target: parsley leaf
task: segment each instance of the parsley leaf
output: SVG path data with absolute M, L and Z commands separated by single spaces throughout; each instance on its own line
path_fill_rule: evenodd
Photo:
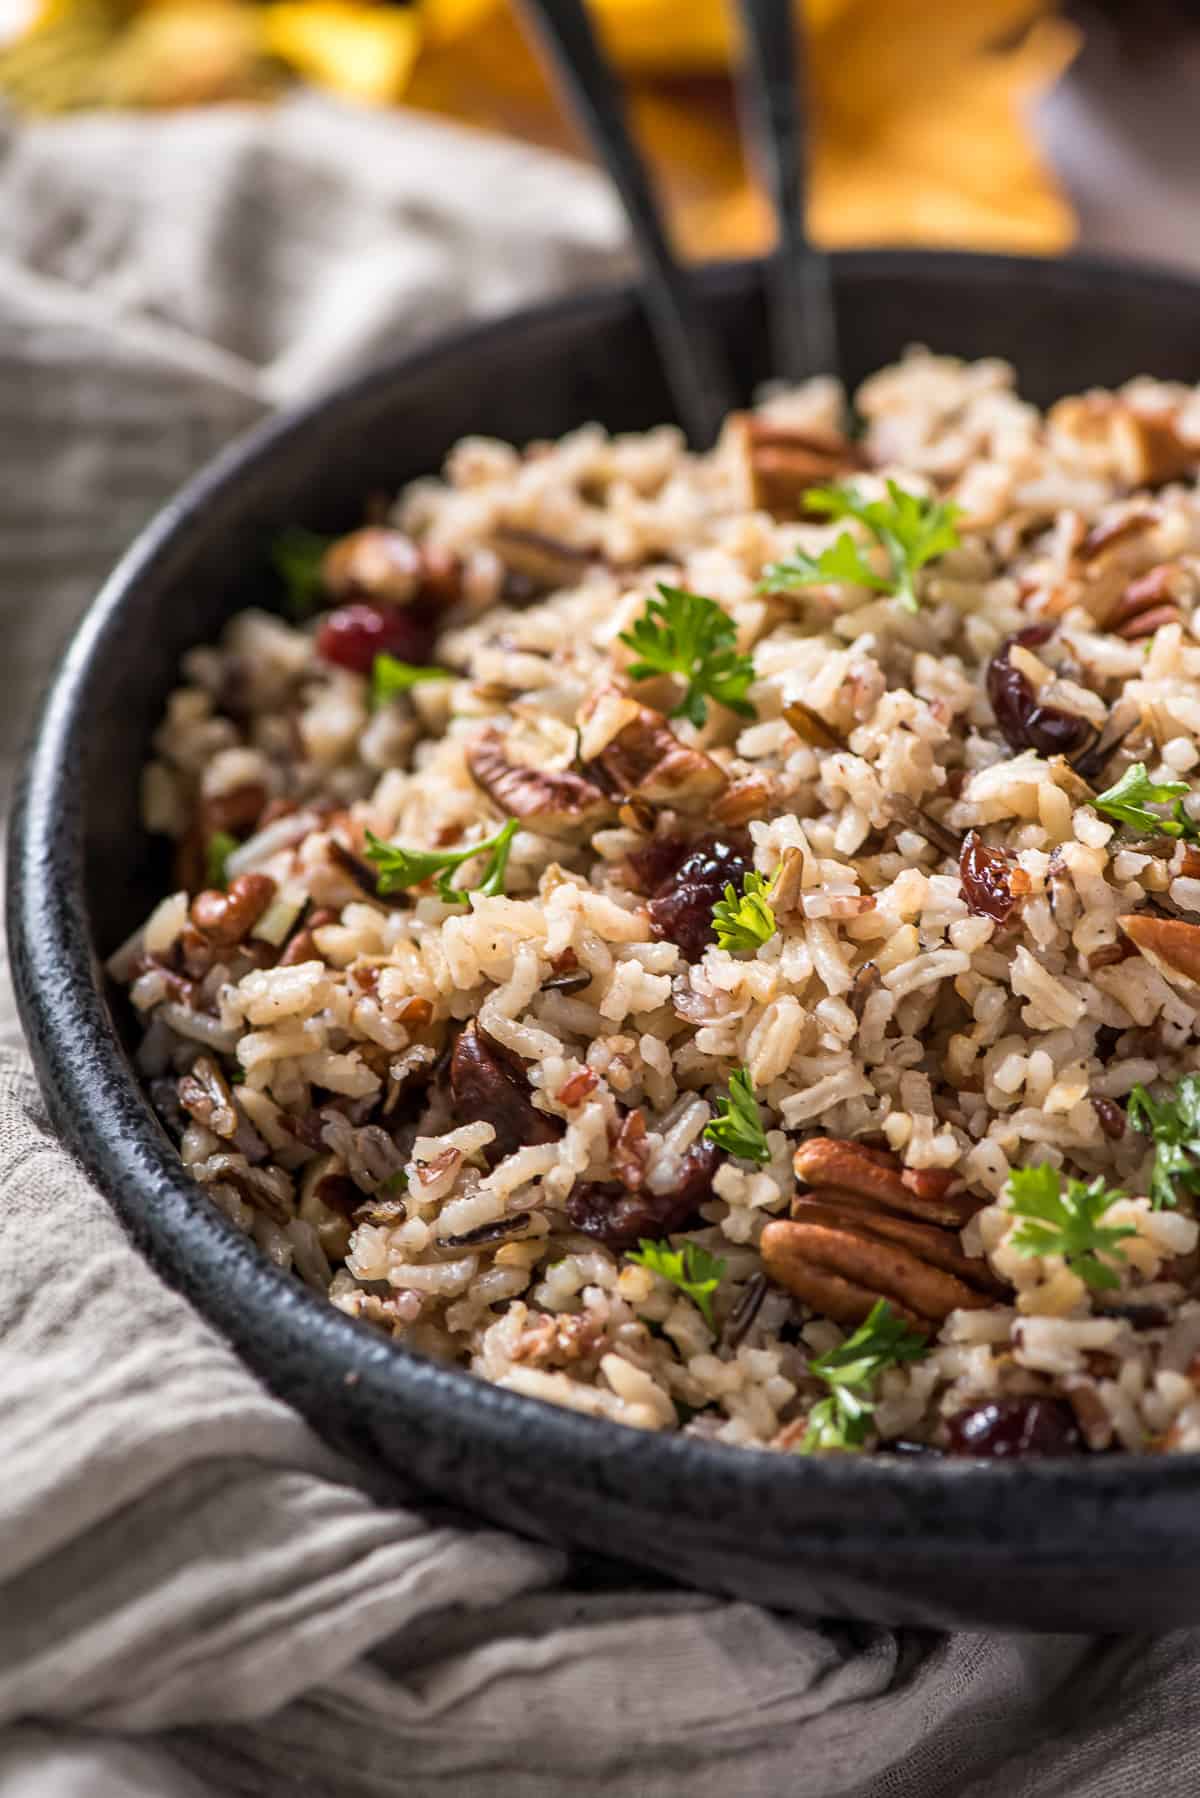
M 762 1164 L 769 1160 L 770 1154 L 758 1104 L 755 1098 L 749 1072 L 744 1067 L 733 1072 L 729 1082 L 729 1096 L 718 1101 L 718 1116 L 705 1127 L 704 1135 L 727 1153 Z
M 743 876 L 742 895 L 738 895 L 732 883 L 725 886 L 723 898 L 713 906 L 712 919 L 719 948 L 734 953 L 752 951 L 769 940 L 776 930 L 775 914 L 768 901 L 778 873 L 766 877 L 754 871 L 749 871 Z
M 1028 1256 L 1061 1255 L 1069 1268 L 1093 1288 L 1117 1288 L 1119 1275 L 1102 1254 L 1122 1262 L 1127 1258 L 1117 1244 L 1136 1233 L 1131 1225 L 1104 1226 L 1101 1220 L 1114 1202 L 1127 1196 L 1121 1191 L 1106 1188 L 1100 1175 L 1089 1183 L 1068 1177 L 1064 1189 L 1061 1174 L 1047 1163 L 1013 1171 L 1008 1182 L 1009 1210 L 1023 1220 L 1008 1240 L 1019 1253 Z
M 394 697 L 407 692 L 419 684 L 449 680 L 454 678 L 451 671 L 432 665 L 412 665 L 384 652 L 374 656 L 371 673 L 370 705 L 372 710 L 378 709 Z
M 227 882 L 226 865 L 228 857 L 239 847 L 237 838 L 225 831 L 216 831 L 208 840 L 206 848 L 205 877 L 206 886 L 210 888 L 224 888 Z
M 710 1330 L 715 1330 L 712 1308 L 712 1298 L 726 1269 L 726 1262 L 715 1257 L 704 1247 L 690 1240 L 685 1241 L 682 1250 L 675 1250 L 669 1242 L 640 1239 L 638 1250 L 628 1252 L 627 1259 L 640 1265 L 659 1275 L 679 1288 L 699 1309 Z
M 381 896 L 435 879 L 437 893 L 448 905 L 467 904 L 467 892 L 456 887 L 452 879 L 453 872 L 463 864 L 485 853 L 488 857 L 483 878 L 472 890 L 488 896 L 502 895 L 505 890 L 504 882 L 512 841 L 519 827 L 517 819 L 508 819 L 492 837 L 458 850 L 429 850 L 409 849 L 383 841 L 368 831 L 366 835 L 366 856 L 379 868 L 378 886 Z
M 921 568 L 960 544 L 957 523 L 961 509 L 953 504 L 910 493 L 889 478 L 886 499 L 868 500 L 852 485 L 836 484 L 809 489 L 804 496 L 805 509 L 836 519 L 853 519 L 865 526 L 876 544 L 886 552 L 890 569 L 885 577 L 877 573 L 849 532 L 844 532 L 816 558 L 798 550 L 793 557 L 766 568 L 759 591 L 787 590 L 827 582 L 863 585 L 895 596 L 905 609 L 914 613 L 920 608 L 914 579 Z
M 1136 1130 L 1154 1139 L 1155 1155 L 1149 1194 L 1154 1209 L 1173 1208 L 1177 1202 L 1176 1185 L 1193 1194 L 1200 1194 L 1200 1162 L 1192 1158 L 1200 1158 L 1200 1074 L 1190 1074 L 1182 1078 L 1174 1095 L 1155 1101 L 1142 1084 L 1134 1085 L 1127 1102 L 1127 1117 Z
M 735 651 L 736 627 L 725 611 L 714 600 L 658 582 L 659 598 L 649 599 L 644 612 L 620 638 L 638 657 L 627 670 L 635 681 L 667 673 L 680 676 L 689 683 L 683 698 L 670 716 L 685 716 L 698 728 L 705 723 L 709 698 L 742 716 L 757 717 L 756 708 L 745 698 L 755 672 L 752 658 Z
M 828 1449 L 850 1449 L 860 1447 L 867 1437 L 874 1408 L 874 1381 L 887 1368 L 918 1357 L 927 1349 L 927 1337 L 910 1329 L 902 1320 L 893 1314 L 887 1300 L 879 1299 L 864 1322 L 840 1346 L 808 1362 L 808 1369 L 829 1386 L 829 1396 L 819 1401 L 809 1413 L 807 1431 L 800 1445 L 801 1452 Z
M 1184 781 L 1154 782 L 1150 780 L 1144 763 L 1138 762 L 1129 767 L 1120 780 L 1095 800 L 1095 809 L 1144 836 L 1157 835 L 1200 841 L 1200 828 L 1184 811 L 1182 801 L 1192 790 Z M 1150 805 L 1164 804 L 1174 800 L 1173 809 L 1166 815 L 1149 809 Z
M 316 610 L 323 587 L 322 565 L 325 554 L 334 539 L 293 526 L 278 534 L 271 547 L 271 562 L 285 585 L 288 611 L 295 622 L 301 622 Z

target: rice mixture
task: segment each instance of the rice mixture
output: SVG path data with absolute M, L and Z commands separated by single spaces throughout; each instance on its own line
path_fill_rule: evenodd
M 297 533 L 278 545 L 297 618 L 251 609 L 186 661 L 144 777 L 145 824 L 177 840 L 177 887 L 109 964 L 143 1022 L 140 1068 L 190 1171 L 233 1223 L 347 1314 L 511 1390 L 633 1425 L 794 1452 L 855 1448 L 977 1454 L 1200 1449 L 1200 1295 L 1193 1195 L 1200 1187 L 1200 789 L 1200 647 L 1191 633 L 1200 591 L 1200 394 L 1144 379 L 1037 410 L 1017 396 L 1009 367 L 912 354 L 862 387 L 853 439 L 835 385 L 816 381 L 731 419 L 712 454 L 689 456 L 674 428 L 614 439 L 594 427 L 524 449 L 470 439 L 381 519 L 326 548 Z

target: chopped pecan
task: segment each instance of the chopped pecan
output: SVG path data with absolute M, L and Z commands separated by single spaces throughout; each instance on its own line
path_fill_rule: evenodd
M 383 526 L 368 526 L 340 538 L 328 548 L 322 563 L 323 584 L 331 597 L 341 603 L 359 600 L 387 607 L 406 606 L 419 598 L 452 603 L 460 596 L 461 571 L 456 557 L 432 545 L 419 545 L 401 531 Z
M 190 1071 L 178 1081 L 178 1101 L 192 1118 L 219 1137 L 229 1139 L 237 1133 L 239 1117 L 230 1086 L 213 1057 L 201 1055 L 194 1063 Z
M 752 820 L 765 818 L 772 805 L 773 777 L 765 772 L 738 777 L 714 803 L 711 816 L 721 826 L 743 826 Z
M 226 890 L 211 889 L 200 892 L 192 902 L 189 915 L 192 924 L 211 944 L 228 948 L 241 942 L 265 911 L 275 894 L 275 882 L 267 876 L 248 872 L 234 879 Z
M 682 1159 L 676 1184 L 666 1192 L 654 1192 L 646 1185 L 631 1193 L 615 1182 L 592 1182 L 573 1188 L 565 1206 L 569 1222 L 582 1233 L 599 1239 L 612 1249 L 630 1248 L 640 1237 L 659 1237 L 684 1228 L 694 1220 L 700 1206 L 712 1197 L 712 1181 L 721 1156 L 715 1144 L 703 1139 L 691 1147 Z
M 961 1228 L 980 1207 L 981 1202 L 964 1190 L 961 1180 L 950 1170 L 902 1168 L 895 1156 L 857 1142 L 815 1136 L 800 1144 L 793 1155 L 796 1177 L 807 1185 L 856 1195 L 918 1219 Z
M 490 545 L 511 576 L 515 575 L 528 584 L 530 595 L 543 594 L 578 585 L 590 568 L 602 562 L 596 552 L 570 544 L 542 533 L 509 525 L 500 525 L 492 534 Z
M 595 1353 L 603 1340 L 604 1326 L 592 1311 L 553 1316 L 544 1314 L 531 1319 L 521 1332 L 511 1352 L 511 1358 L 518 1363 L 559 1366 L 571 1365 Z
M 1181 582 L 1179 564 L 1162 562 L 1130 582 L 1117 599 L 1104 620 L 1104 627 L 1130 642 L 1153 635 L 1154 631 L 1166 624 L 1179 621 L 1182 615 L 1178 604 Z
M 1100 523 L 1090 529 L 1075 553 L 1078 561 L 1085 564 L 1095 561 L 1110 549 L 1139 535 L 1152 528 L 1160 522 L 1159 513 L 1148 509 L 1129 511 L 1122 517 Z
M 617 1178 L 628 1191 L 638 1191 L 644 1182 L 649 1152 L 646 1140 L 646 1123 L 644 1115 L 640 1110 L 635 1109 L 628 1112 L 622 1121 L 611 1151 L 611 1162 Z
M 930 1260 L 926 1251 L 917 1252 L 868 1228 L 868 1219 L 846 1219 L 833 1225 L 802 1218 L 771 1221 L 764 1229 L 759 1247 L 768 1276 L 809 1304 L 844 1324 L 862 1322 L 880 1297 L 927 1331 L 957 1309 L 986 1308 L 994 1299 Z
M 262 1212 L 278 1224 L 286 1224 L 292 1220 L 294 1202 L 292 1182 L 286 1173 L 278 1167 L 251 1167 L 242 1154 L 219 1153 L 191 1170 L 204 1185 L 228 1184 L 253 1208 Z
M 804 428 L 787 426 L 759 413 L 736 413 L 730 422 L 748 464 L 753 505 L 779 518 L 794 519 L 807 516 L 802 502 L 808 489 L 866 469 L 869 465 L 859 446 L 839 432 L 815 424 Z
M 616 814 L 612 800 L 597 783 L 569 770 L 543 770 L 511 763 L 505 752 L 503 736 L 498 729 L 489 726 L 475 735 L 466 745 L 466 759 L 471 775 L 503 812 L 550 836 L 589 834 Z
M 1200 984 L 1200 926 L 1178 919 L 1161 917 L 1151 914 L 1133 914 L 1117 918 L 1117 922 L 1125 935 L 1151 964 L 1167 979 L 1176 983 Z
M 598 1077 L 590 1067 L 584 1067 L 579 1069 L 566 1080 L 556 1095 L 557 1101 L 568 1109 L 572 1109 L 582 1103 L 598 1085 Z
M 728 785 L 727 776 L 717 763 L 701 751 L 681 743 L 661 713 L 639 703 L 636 713 L 603 747 L 593 761 L 607 785 L 623 799 L 670 806 L 682 812 L 705 810 Z M 596 695 L 580 715 L 584 721 L 603 695 Z
M 1111 473 L 1129 489 L 1160 486 L 1194 471 L 1197 462 L 1198 448 L 1181 437 L 1173 414 L 1142 410 L 1118 394 L 1094 392 L 1061 400 L 1049 410 L 1048 422 L 1052 436 L 1065 437 L 1079 449 L 1093 466 Z
M 461 1118 L 493 1124 L 497 1136 L 484 1152 L 490 1166 L 522 1147 L 555 1141 L 563 1134 L 563 1121 L 537 1109 L 532 1102 L 527 1076 L 521 1059 L 487 1034 L 477 1020 L 471 1020 L 459 1034 L 450 1060 L 449 1081 L 456 1109 Z

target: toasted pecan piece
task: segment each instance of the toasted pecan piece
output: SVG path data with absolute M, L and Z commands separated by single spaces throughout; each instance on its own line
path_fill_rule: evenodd
M 809 1186 L 856 1194 L 915 1218 L 960 1227 L 979 1209 L 980 1202 L 964 1190 L 958 1176 L 950 1170 L 902 1168 L 895 1157 L 857 1142 L 815 1136 L 797 1146 L 793 1162 L 796 1177 Z
M 503 735 L 494 727 L 487 727 L 472 738 L 465 749 L 466 759 L 471 775 L 501 810 L 549 836 L 589 833 L 616 814 L 613 802 L 597 783 L 571 771 L 538 769 L 510 762 L 505 752 Z
M 804 496 L 808 489 L 865 469 L 870 466 L 858 445 L 838 431 L 815 424 L 804 428 L 788 426 L 760 413 L 735 414 L 730 426 L 747 461 L 753 506 L 786 520 L 805 516 Z
M 643 801 L 651 805 L 669 805 L 682 812 L 705 810 L 730 784 L 724 770 L 707 754 L 680 741 L 661 713 L 638 703 L 636 712 L 602 748 L 593 763 L 611 789 L 627 801 Z M 597 693 L 580 714 L 583 724 L 605 695 Z
M 901 1244 L 847 1223 L 829 1224 L 794 1219 L 772 1221 L 764 1229 L 760 1245 L 764 1266 L 770 1278 L 803 1299 L 814 1286 L 812 1275 L 833 1274 L 856 1289 L 853 1299 L 844 1294 L 843 1308 L 852 1301 L 856 1312 L 851 1321 L 861 1321 L 880 1297 L 905 1313 L 916 1317 L 924 1329 L 941 1322 L 954 1310 L 987 1308 L 994 1300 L 952 1273 L 931 1263 Z
M 1200 926 L 1179 919 L 1159 917 L 1151 914 L 1132 914 L 1117 918 L 1118 924 L 1125 935 L 1151 964 L 1168 980 L 1200 985 Z
M 804 1222 L 824 1224 L 832 1228 L 847 1227 L 898 1243 L 930 1264 L 998 1297 L 1003 1290 L 983 1260 L 964 1255 L 957 1232 L 896 1215 L 859 1196 L 843 1193 L 826 1193 L 819 1190 L 798 1194 L 791 1205 L 791 1218 Z

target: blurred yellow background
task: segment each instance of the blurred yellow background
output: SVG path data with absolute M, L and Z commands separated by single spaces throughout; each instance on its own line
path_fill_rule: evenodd
M 811 226 L 826 244 L 903 241 L 1054 252 L 1072 240 L 1073 219 L 1024 126 L 1023 110 L 1055 81 L 1077 50 L 1076 32 L 1045 0 L 806 0 L 814 124 Z M 91 107 L 163 107 L 235 100 L 270 100 L 297 79 L 314 83 L 360 103 L 410 106 L 578 154 L 585 153 L 554 98 L 510 0 L 416 0 L 408 7 L 330 0 L 30 0 L 39 9 L 0 55 L 0 88 L 19 110 L 36 113 Z M 595 16 L 628 81 L 635 125 L 661 180 L 681 247 L 694 256 L 754 250 L 768 239 L 766 210 L 740 157 L 730 71 L 736 60 L 732 8 L 723 0 L 593 0 Z

